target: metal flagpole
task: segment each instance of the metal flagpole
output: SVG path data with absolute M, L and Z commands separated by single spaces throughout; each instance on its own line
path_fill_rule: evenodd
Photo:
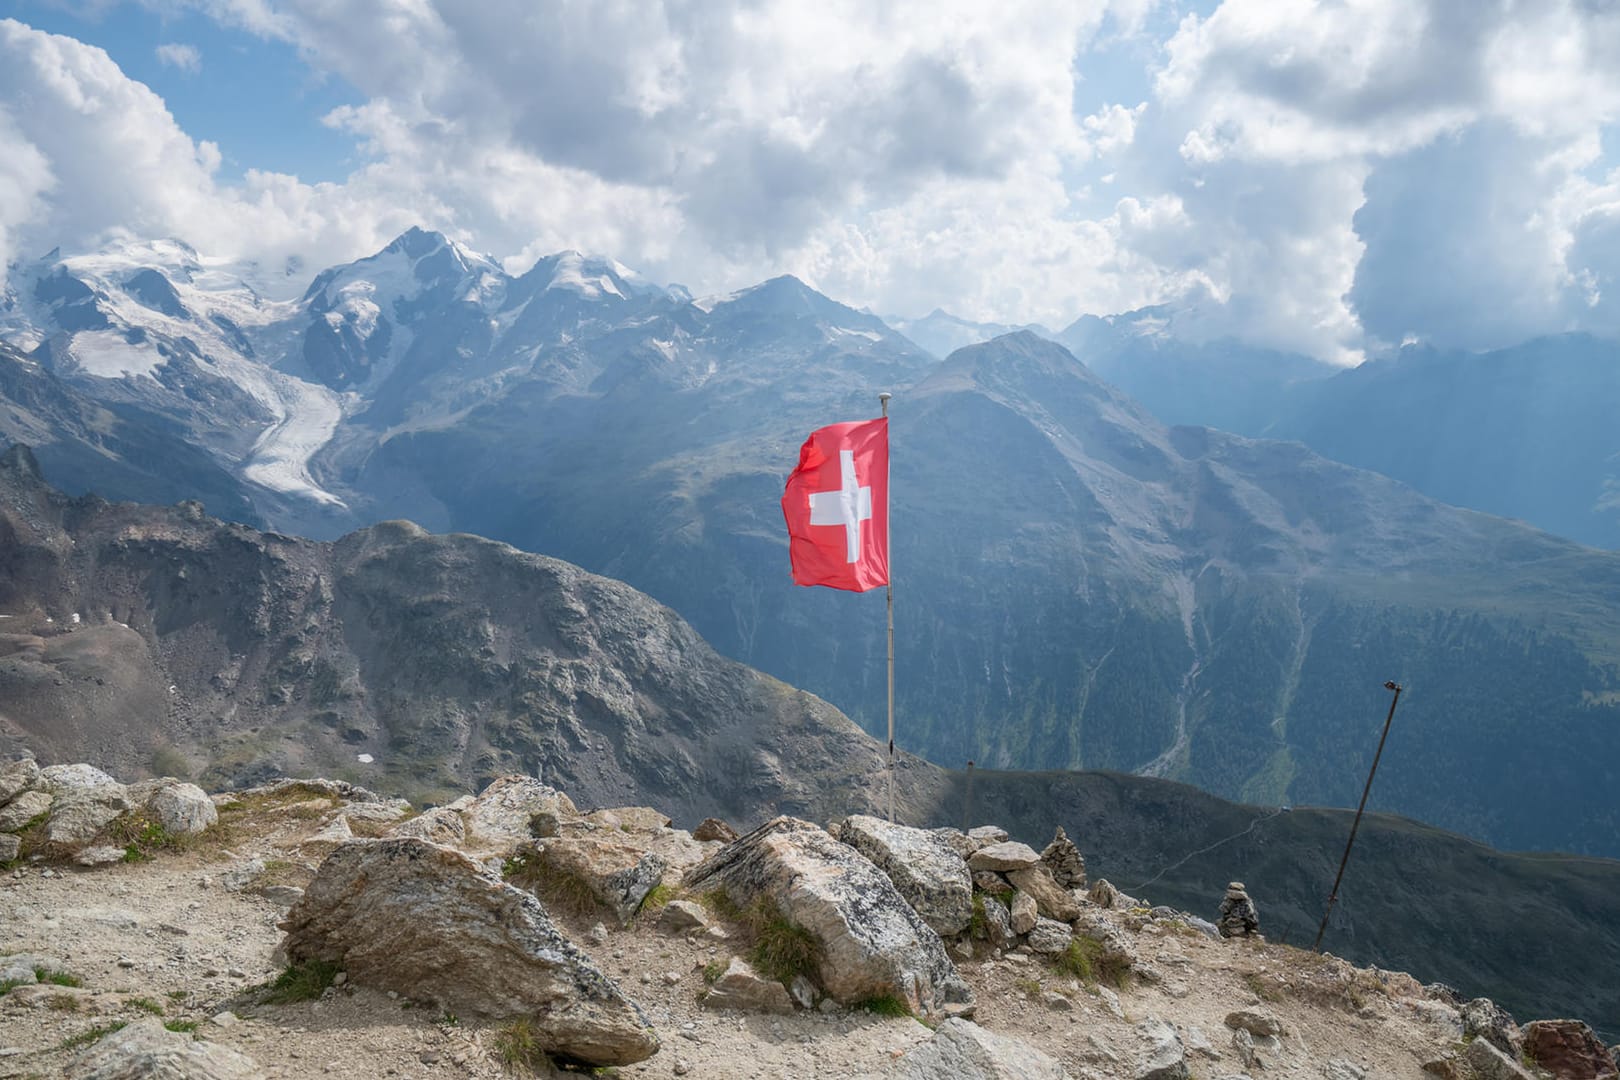
M 1358 808 L 1321 925 L 1311 950 L 1315 952 L 1320 948 L 1345 870 L 1351 850 L 1390 728 L 1393 717 L 1403 686 L 1388 680 L 1383 686 L 1394 693 L 1381 737 Z
M 894 718 L 894 650 L 892 540 L 889 531 L 889 505 L 892 498 L 892 491 L 887 475 L 885 481 L 885 531 L 886 555 L 888 559 L 888 582 L 886 586 L 887 630 L 887 675 L 888 679 L 887 698 L 888 728 L 888 821 L 894 824 L 894 783 L 895 761 Z M 882 392 L 879 397 L 883 418 L 887 418 L 890 393 Z

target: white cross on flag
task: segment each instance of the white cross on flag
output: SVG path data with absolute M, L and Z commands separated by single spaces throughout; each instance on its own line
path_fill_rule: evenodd
M 793 580 L 800 585 L 818 585 L 863 592 L 888 583 L 888 438 L 886 417 L 874 420 L 836 424 L 815 430 L 801 447 L 800 462 L 788 480 L 781 503 L 789 534 Z

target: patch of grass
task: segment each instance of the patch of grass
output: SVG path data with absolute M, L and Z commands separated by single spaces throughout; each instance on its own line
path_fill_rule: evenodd
M 677 897 L 677 889 L 662 883 L 658 883 L 643 898 L 638 905 L 635 913 L 639 916 L 645 913 L 650 915 L 661 911 L 672 900 Z
M 714 889 L 699 895 L 698 901 L 704 908 L 719 918 L 732 922 L 742 922 L 743 912 L 724 889 Z
M 291 966 L 285 970 L 271 983 L 263 1000 L 272 1004 L 285 1004 L 316 999 L 330 986 L 341 967 L 336 962 L 312 960 Z
M 1053 967 L 1060 972 L 1074 976 L 1089 987 L 1103 983 L 1122 990 L 1128 982 L 1130 971 L 1129 960 L 1108 954 L 1099 942 L 1080 934 L 1074 934 L 1068 947 L 1051 961 Z
M 30 985 L 24 980 L 17 979 L 13 980 L 0 980 L 0 998 L 18 986 L 23 985 Z
M 1040 996 L 1044 986 L 1038 979 L 1024 978 L 1015 981 L 1014 986 L 1027 996 L 1032 998 Z
M 437 1022 L 440 1026 L 453 1027 L 459 1026 L 459 1017 L 454 1012 L 446 1011 L 439 1017 Z
M 192 836 L 171 833 L 159 822 L 138 811 L 116 819 L 103 833 L 107 842 L 125 849 L 124 862 L 143 862 L 163 851 L 175 852 L 187 850 L 192 846 Z
M 83 981 L 77 976 L 65 971 L 55 971 L 42 967 L 35 967 L 35 975 L 38 982 L 67 987 L 78 988 L 83 987 Z
M 78 997 L 72 995 L 58 994 L 47 999 L 47 1007 L 55 1011 L 66 1012 L 77 1012 L 80 1007 L 80 1001 Z
M 507 858 L 503 864 L 503 879 L 534 894 L 548 906 L 579 917 L 593 916 L 601 910 L 601 905 L 588 882 L 576 874 L 543 866 L 533 852 L 521 851 Z
M 1284 995 L 1274 982 L 1265 978 L 1259 974 L 1250 972 L 1243 975 L 1243 981 L 1246 987 L 1260 999 L 1269 1003 L 1277 1003 L 1284 1000 Z
M 190 995 L 191 991 L 183 989 L 169 991 L 166 996 L 175 1002 L 182 1001 Z
M 724 973 L 728 966 L 728 962 L 716 959 L 707 963 L 704 967 L 702 973 L 704 981 L 707 985 L 713 986 Z
M 121 1021 L 114 1021 L 107 1024 L 94 1027 L 77 1035 L 69 1037 L 58 1045 L 57 1050 L 66 1050 L 75 1049 L 92 1043 L 107 1035 L 120 1030 L 127 1026 L 127 1022 Z
M 798 975 L 811 976 L 821 960 L 821 943 L 811 932 L 788 918 L 770 897 L 762 897 L 750 907 L 745 921 L 755 941 L 748 955 L 748 960 L 763 976 L 788 984 Z
M 988 937 L 988 923 L 984 905 L 984 897 L 981 892 L 975 891 L 972 896 L 972 913 L 970 918 L 969 931 L 970 939 L 983 940 Z
M 200 1025 L 200 1021 L 193 1019 L 170 1019 L 164 1021 L 163 1025 L 166 1030 L 177 1033 L 195 1033 Z
M 147 997 L 137 997 L 129 1000 L 128 1004 L 132 1007 L 156 1016 L 164 1015 L 164 1007 L 156 1001 Z
M 538 1043 L 530 1018 L 522 1017 L 496 1030 L 494 1038 L 494 1054 L 506 1069 L 515 1071 L 520 1069 L 534 1074 L 549 1066 L 549 1059 Z
M 874 1015 L 893 1018 L 907 1017 L 911 1015 L 911 1010 L 905 1001 L 894 995 L 881 995 L 854 1003 L 850 1008 L 863 1010 Z

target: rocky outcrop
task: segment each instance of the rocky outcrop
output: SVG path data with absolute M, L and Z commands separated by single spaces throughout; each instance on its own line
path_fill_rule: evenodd
M 418 838 L 355 842 L 339 847 L 327 858 L 283 923 L 285 953 L 293 963 L 318 960 L 340 963 L 352 981 L 436 1002 L 447 1008 L 497 1018 L 528 1017 L 542 1050 L 593 1065 L 625 1064 L 646 1059 L 660 1043 L 640 1010 L 557 929 L 535 897 L 490 876 L 465 855 Z
M 1259 921 L 1256 907 L 1247 893 L 1243 883 L 1234 881 L 1229 884 L 1225 895 L 1221 903 L 1217 923 L 1221 935 L 1228 938 L 1258 936 L 1259 931 Z
M 53 799 L 44 831 L 44 839 L 49 843 L 70 850 L 76 850 L 92 841 L 105 827 L 135 806 L 124 785 L 100 770 L 86 764 L 50 766 L 41 770 L 38 782 L 40 788 L 50 793 Z
M 968 927 L 972 914 L 972 881 L 966 865 L 956 850 L 934 831 L 892 824 L 871 816 L 856 814 L 842 821 L 837 838 L 854 848 L 885 873 L 911 906 L 935 932 L 945 937 L 956 936 Z
M 1586 1023 L 1573 1019 L 1534 1020 L 1523 1028 L 1523 1053 L 1535 1066 L 1548 1072 L 1558 1080 L 1616 1080 L 1620 1073 L 1612 1054 Z
M 1134 1074 L 1135 1080 L 1188 1080 L 1189 1072 L 1184 1044 L 1174 1025 L 1158 1019 L 1150 1019 L 1138 1025 L 1137 1031 L 1146 1044 L 1140 1063 Z
M 553 838 L 535 842 L 530 850 L 540 878 L 561 877 L 581 884 L 599 904 L 611 911 L 622 925 L 628 924 L 647 895 L 662 882 L 668 864 L 663 858 L 628 844 L 588 838 Z
M 214 803 L 202 789 L 194 784 L 171 778 L 143 781 L 130 787 L 129 794 L 169 835 L 193 835 L 201 833 L 218 821 L 218 813 Z
M 149 1017 L 129 1024 L 100 1038 L 74 1060 L 71 1074 L 81 1080 L 255 1080 L 265 1074 L 253 1059 L 227 1047 L 195 1039 L 191 1035 L 167 1031 L 159 1018 Z
M 533 831 L 532 824 L 541 816 L 576 818 L 580 815 L 572 800 L 565 794 L 531 777 L 516 775 L 497 777 L 473 800 L 461 810 L 465 825 L 467 842 L 482 849 L 507 852 L 543 833 Z
M 1043 915 L 1064 922 L 1071 921 L 1081 915 L 1081 907 L 1072 894 L 1057 883 L 1048 867 L 1042 862 L 1032 866 L 1007 872 L 1006 877 L 1015 888 L 1030 895 Z
M 938 936 L 871 862 L 812 823 L 780 816 L 727 846 L 690 871 L 684 884 L 691 890 L 722 889 L 734 905 L 744 909 L 762 899 L 773 902 L 784 916 L 810 933 L 820 947 L 814 976 L 828 995 L 844 1003 L 883 997 L 897 997 L 919 1016 L 939 1016 L 949 1005 L 971 1003 L 972 993 L 951 962 Z
M 40 770 L 34 759 L 26 757 L 0 764 L 0 806 L 4 806 L 20 794 L 34 787 L 39 778 Z
M 1462 1059 L 1471 1071 L 1470 1080 L 1535 1080 L 1532 1074 L 1485 1039 L 1477 1038 L 1467 1044 L 1463 1052 Z
M 951 1017 L 941 1024 L 931 1037 L 903 1055 L 890 1074 L 896 1080 L 936 1080 L 947 1077 L 957 1080 L 1068 1080 L 1069 1075 L 1058 1061 L 1017 1039 L 993 1033 L 969 1021 Z
M 1460 1013 L 1464 1038 L 1484 1038 L 1510 1058 L 1517 1059 L 1521 1046 L 1521 1034 L 1511 1015 L 1491 1000 L 1482 997 L 1473 999 L 1461 1006 Z

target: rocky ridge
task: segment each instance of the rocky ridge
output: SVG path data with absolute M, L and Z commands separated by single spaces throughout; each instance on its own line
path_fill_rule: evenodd
M 919 830 L 868 819 L 816 824 L 782 817 L 734 840 L 698 840 L 652 807 L 581 809 L 566 794 L 526 776 L 501 777 L 482 792 L 424 812 L 341 781 L 289 780 L 195 800 L 179 781 L 124 786 L 97 768 L 12 762 L 0 770 L 0 810 L 42 790 L 53 804 L 26 822 L 1 881 L 0 1076 L 312 1077 L 316 1074 L 481 1077 L 611 1065 L 620 1076 L 1053 1077 L 1136 1080 L 1531 1076 L 1561 1080 L 1614 1075 L 1614 1058 L 1583 1024 L 1563 1019 L 1520 1026 L 1489 1001 L 1458 1002 L 1445 987 L 1252 938 L 1224 939 L 1201 917 L 1135 901 L 1104 881 L 1061 885 L 1051 863 L 998 828 Z M 971 878 L 968 925 L 940 937 L 922 917 Z M 48 839 L 57 817 L 78 819 L 85 803 L 125 805 L 106 822 Z M 80 853 L 124 838 L 120 860 L 86 867 Z M 840 838 L 886 835 L 885 866 Z M 882 927 L 904 927 L 915 947 L 898 949 Z

